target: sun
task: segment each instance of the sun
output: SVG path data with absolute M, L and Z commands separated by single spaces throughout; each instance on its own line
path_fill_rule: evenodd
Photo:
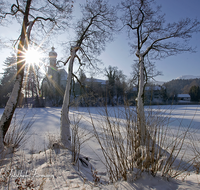
M 25 55 L 25 59 L 27 64 L 34 64 L 38 65 L 41 60 L 41 56 L 40 52 L 36 49 L 30 47 L 26 52 Z

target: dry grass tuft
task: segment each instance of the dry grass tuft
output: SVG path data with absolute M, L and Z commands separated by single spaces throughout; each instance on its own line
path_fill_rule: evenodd
M 187 149 L 188 145 L 185 141 L 189 136 L 191 124 L 184 130 L 181 127 L 181 122 L 178 129 L 174 130 L 169 127 L 171 113 L 161 113 L 160 111 L 152 112 L 152 110 L 148 110 L 146 114 L 146 128 L 147 132 L 146 143 L 145 145 L 140 145 L 140 141 L 136 124 L 136 109 L 127 106 L 118 108 L 113 111 L 106 107 L 100 114 L 101 116 L 98 123 L 91 118 L 91 122 L 93 126 L 95 136 L 102 150 L 105 159 L 105 163 L 109 177 L 112 182 L 122 179 L 127 180 L 134 180 L 143 172 L 147 172 L 154 176 L 159 172 L 163 177 L 172 178 L 179 176 L 191 168 L 196 157 L 194 156 L 189 160 L 185 161 L 185 152 L 182 148 Z M 183 152 L 183 155 L 179 154 Z

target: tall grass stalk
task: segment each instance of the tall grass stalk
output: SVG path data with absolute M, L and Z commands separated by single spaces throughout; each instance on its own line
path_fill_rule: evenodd
M 28 139 L 27 133 L 28 133 L 30 129 L 34 122 L 33 117 L 34 119 L 34 116 L 27 122 L 24 121 L 26 114 L 23 115 L 22 119 L 17 119 L 17 114 L 15 114 L 13 120 L 13 121 L 10 126 L 6 134 L 4 139 L 4 143 L 7 147 L 12 146 L 14 150 L 16 150 L 23 146 Z
M 168 113 L 164 113 L 160 110 L 155 111 L 147 110 L 146 115 L 146 127 L 148 134 L 146 137 L 146 145 L 141 147 L 136 123 L 136 110 L 132 107 L 126 106 L 110 110 L 107 106 L 101 111 L 99 120 L 97 121 L 93 120 L 92 115 L 90 115 L 95 136 L 102 150 L 104 157 L 108 175 L 112 182 L 116 181 L 122 178 L 125 180 L 132 180 L 137 177 L 137 175 L 143 172 L 147 172 L 155 176 L 156 176 L 158 172 L 163 176 L 168 177 L 176 177 L 180 175 L 191 167 L 195 159 L 195 157 L 185 162 L 185 152 L 180 158 L 180 153 L 186 145 L 185 139 L 189 137 L 189 133 L 191 125 L 191 122 L 185 131 L 182 129 L 181 122 L 176 132 L 170 127 L 171 117 L 171 111 Z

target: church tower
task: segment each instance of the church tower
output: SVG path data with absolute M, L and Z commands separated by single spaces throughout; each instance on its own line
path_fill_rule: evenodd
M 57 54 L 54 47 L 52 47 L 50 52 L 49 53 L 49 63 L 47 75 L 43 80 L 42 85 L 42 94 L 44 101 L 44 105 L 47 106 L 54 106 L 61 105 L 63 101 L 63 95 L 65 90 L 67 78 L 67 73 L 63 67 L 63 69 L 59 69 L 57 65 Z
M 59 95 L 58 90 L 60 85 L 59 82 L 60 84 L 59 77 L 59 72 L 57 66 L 57 53 L 54 51 L 55 49 L 53 46 L 52 49 L 49 53 L 49 59 L 50 65 L 48 67 L 48 90 L 49 96 L 53 105 L 57 105 L 58 103 Z
M 53 46 L 52 49 L 49 53 L 50 65 L 56 67 L 56 65 L 57 53 L 54 51 L 55 49 Z
M 58 71 L 56 63 L 57 59 L 57 53 L 54 51 L 55 49 L 53 46 L 52 49 L 49 53 L 49 60 L 50 64 L 48 68 L 48 75 L 50 78 L 51 79 L 55 82 L 57 83 L 58 81 Z

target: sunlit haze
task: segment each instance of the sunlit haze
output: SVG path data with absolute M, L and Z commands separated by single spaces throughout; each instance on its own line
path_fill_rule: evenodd
M 39 51 L 33 48 L 29 48 L 29 49 L 26 53 L 25 55 L 26 63 L 31 64 L 37 64 L 38 65 L 40 61 L 41 57 L 41 55 Z

